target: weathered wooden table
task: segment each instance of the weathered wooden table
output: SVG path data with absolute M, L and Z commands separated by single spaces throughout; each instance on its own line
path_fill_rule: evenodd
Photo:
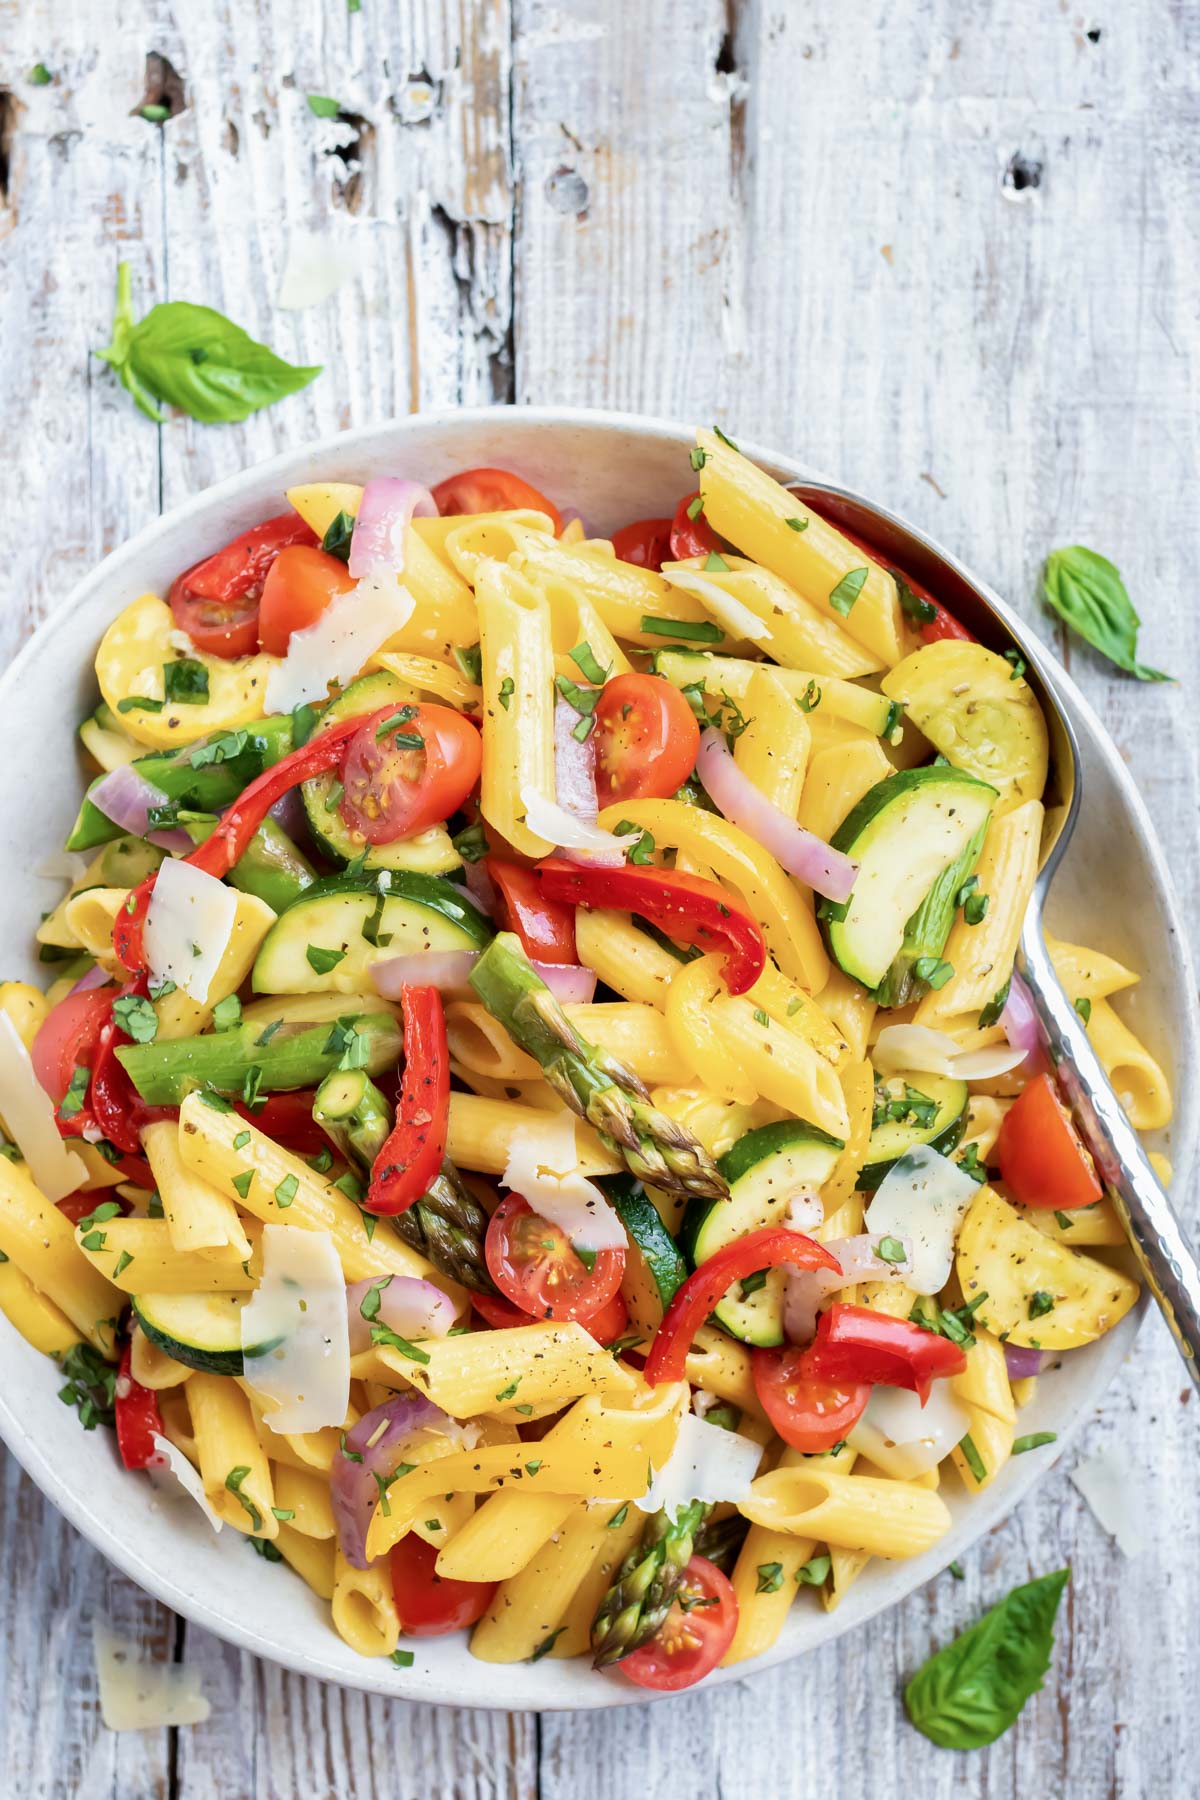
M 8 501 L 0 511 L 1 645 L 10 652 L 87 568 L 163 508 L 289 443 L 428 405 L 506 401 L 605 405 L 709 421 L 785 447 L 901 509 L 955 547 L 1048 633 L 1035 596 L 1038 566 L 1051 545 L 1083 540 L 1118 560 L 1145 619 L 1144 659 L 1179 674 L 1170 688 L 1115 678 L 1085 650 L 1060 646 L 1136 772 L 1186 897 L 1197 890 L 1197 379 L 1199 0 L 836 0 L 360 0 L 12 0 L 0 0 L 0 369 Z M 1196 1622 L 1200 1601 L 1196 1412 L 1164 1329 L 1153 1320 L 1080 1446 L 1115 1444 L 1147 1478 L 1144 1554 L 1123 1561 L 1067 1479 L 1076 1450 L 970 1558 L 964 1583 L 945 1579 L 816 1656 L 716 1692 L 606 1715 L 532 1717 L 429 1709 L 324 1689 L 228 1649 L 138 1593 L 72 1533 L 10 1461 L 5 1465 L 0 1789 L 5 1795 L 423 1800 L 428 1796 L 880 1796 L 1183 1796 L 1197 1791 Z M 106 342 L 117 259 L 132 262 L 140 305 L 171 296 L 216 305 L 296 361 L 327 365 L 309 390 L 235 428 L 146 422 L 90 351 Z M 1052 1677 L 1009 1736 L 971 1757 L 937 1751 L 907 1725 L 897 1698 L 903 1675 L 1014 1582 L 1072 1562 Z M 156 1651 L 198 1664 L 215 1706 L 203 1729 L 114 1737 L 99 1724 L 87 1621 L 99 1605 Z M 293 230 L 333 226 L 354 236 L 362 276 L 319 308 L 282 314 L 273 303 Z M 337 99 L 337 119 L 314 118 L 309 92 Z M 164 124 L 140 116 L 144 102 L 170 109 Z

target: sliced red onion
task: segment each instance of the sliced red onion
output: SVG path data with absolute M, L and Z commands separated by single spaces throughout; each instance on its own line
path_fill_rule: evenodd
M 722 733 L 712 726 L 703 730 L 696 770 L 706 790 L 723 815 L 762 845 L 784 869 L 826 898 L 841 904 L 851 895 L 859 865 L 806 830 L 772 804 L 747 776 L 738 769 Z
M 381 1492 L 375 1476 L 386 1480 L 405 1458 L 405 1447 L 419 1430 L 442 1430 L 453 1425 L 448 1415 L 422 1395 L 399 1393 L 364 1415 L 343 1437 L 341 1448 L 335 1453 L 331 1471 L 331 1498 L 340 1546 L 348 1562 L 359 1570 L 370 1566 L 365 1549 L 368 1528 Z
M 350 1351 L 353 1356 L 371 1347 L 371 1323 L 379 1323 L 411 1340 L 422 1337 L 446 1337 L 455 1322 L 456 1309 L 449 1297 L 431 1282 L 418 1278 L 394 1275 L 361 1279 L 347 1287 Z M 361 1310 L 363 1300 L 374 1289 L 380 1294 L 378 1310 L 373 1319 L 365 1318 Z
M 289 789 L 269 810 L 269 815 L 294 842 L 304 838 L 308 831 L 308 821 L 300 786 Z
M 1010 1045 L 1028 1055 L 1039 1047 L 1041 1040 L 1040 1028 L 1031 995 L 1018 973 L 1014 969 L 1007 1001 L 1001 1016 L 1001 1022 Z
M 1042 1370 L 1045 1353 L 1040 1350 L 1018 1346 L 1005 1342 L 1004 1350 L 1007 1372 L 1011 1380 L 1021 1380 L 1038 1376 Z
M 587 1004 L 593 1000 L 598 978 L 596 972 L 586 967 L 577 965 L 551 964 L 533 961 L 531 966 L 557 999 L 564 1004 Z
M 581 741 L 573 735 L 583 716 L 563 698 L 556 699 L 554 718 L 555 775 L 557 806 L 580 828 L 573 832 L 569 822 L 560 821 L 552 839 L 570 860 L 601 866 L 621 866 L 625 860 L 625 849 L 613 835 L 602 831 L 596 824 L 599 808 L 596 788 L 594 731 Z M 548 827 L 557 823 L 552 817 L 545 821 Z
M 401 478 L 370 479 L 364 486 L 352 536 L 348 568 L 351 576 L 359 580 L 380 567 L 398 573 L 404 569 L 405 534 L 412 517 L 437 517 L 437 507 L 429 490 L 417 483 Z
M 148 810 L 168 804 L 168 796 L 145 779 L 133 765 L 126 764 L 105 774 L 90 791 L 90 799 L 108 818 L 125 832 L 143 838 L 165 850 L 187 854 L 194 847 L 189 834 L 181 829 L 148 830 Z
M 104 986 L 113 979 L 101 966 L 96 965 L 78 980 L 68 992 L 68 998 L 78 994 L 88 992 Z
M 404 985 L 431 986 L 445 993 L 465 992 L 469 987 L 468 977 L 480 953 L 473 951 L 429 951 L 388 958 L 372 966 L 370 973 L 377 992 L 386 999 L 398 1002 Z
M 815 1336 L 819 1306 L 825 1298 L 856 1282 L 902 1280 L 912 1271 L 912 1243 L 907 1237 L 895 1240 L 904 1248 L 903 1260 L 894 1262 L 878 1257 L 876 1248 L 880 1240 L 879 1234 L 862 1234 L 851 1238 L 830 1241 L 822 1246 L 837 1259 L 841 1270 L 818 1269 L 812 1270 L 788 1269 L 785 1274 L 783 1317 L 784 1333 L 791 1343 L 807 1344 Z
M 495 918 L 498 897 L 491 877 L 482 861 L 464 862 L 463 869 L 463 881 L 478 907 L 490 918 Z

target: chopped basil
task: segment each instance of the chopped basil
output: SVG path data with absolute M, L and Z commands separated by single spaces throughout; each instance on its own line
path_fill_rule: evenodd
M 277 1508 L 273 1506 L 271 1510 L 274 1517 L 281 1523 L 287 1523 L 291 1521 L 295 1518 L 295 1509 Z
M 794 531 L 799 532 L 806 530 L 810 522 L 808 517 L 793 516 L 786 519 L 785 522 L 788 527 Z
M 963 916 L 967 926 L 977 926 L 982 922 L 987 912 L 990 900 L 990 895 L 975 893 L 967 897 L 963 910 Z
M 452 838 L 452 844 L 461 861 L 472 864 L 481 860 L 489 854 L 489 847 L 485 830 L 481 822 L 465 828 Z
M 999 1020 L 1007 1003 L 1011 987 L 1011 973 L 1008 979 L 979 1014 L 978 1025 L 980 1029 L 986 1029 L 996 1024 Z
M 585 641 L 574 648 L 569 655 L 586 679 L 598 685 L 603 685 L 612 671 L 603 667 L 595 655 L 589 643 Z
M 531 1663 L 535 1663 L 550 1652 L 559 1636 L 566 1630 L 566 1626 L 562 1625 L 552 1631 L 543 1638 L 533 1650 L 529 1659 Z
M 1070 1215 L 1062 1211 L 1056 1210 L 1054 1216 L 1057 1223 L 1062 1230 L 1068 1230 L 1073 1228 L 1074 1221 Z
M 512 677 L 506 675 L 501 682 L 498 694 L 499 703 L 503 706 L 506 711 L 510 709 L 511 699 L 515 691 L 515 683 Z
M 1005 659 L 1009 661 L 1012 667 L 1012 672 L 1010 676 L 1011 682 L 1019 679 L 1026 673 L 1027 665 L 1025 660 L 1016 648 L 1011 648 L 1003 652 Z
M 425 740 L 416 733 L 404 733 L 401 728 L 410 724 L 418 717 L 418 708 L 410 704 L 406 704 L 380 722 L 375 731 L 375 741 L 379 742 L 390 734 L 395 733 L 395 743 L 401 747 L 422 748 Z
M 369 1322 L 377 1318 L 381 1308 L 382 1290 L 389 1285 L 392 1279 L 391 1275 L 385 1275 L 373 1281 L 364 1294 L 359 1308 L 361 1316 Z
M 841 616 L 848 617 L 861 593 L 868 576 L 868 570 L 865 566 L 848 571 L 838 582 L 829 595 L 829 603 Z
M 345 957 L 347 949 L 332 950 L 311 944 L 306 948 L 306 958 L 315 973 L 324 974 L 331 972 Z
M 122 714 L 126 714 L 135 710 L 142 710 L 154 713 L 161 712 L 165 704 L 164 700 L 159 700 L 144 696 L 127 696 L 117 702 L 117 711 Z
M 678 620 L 664 617 L 646 615 L 640 619 L 640 628 L 643 634 L 697 642 L 716 643 L 721 641 L 724 635 L 720 627 L 711 621 Z
M 414 1663 L 414 1655 L 412 1651 L 400 1648 L 396 1648 L 391 1654 L 391 1659 L 396 1666 L 402 1668 L 411 1668 Z M 359 0 L 348 0 L 348 10 L 355 12 L 360 11 Z
M 965 1573 L 960 1563 L 956 1560 L 948 1564 L 948 1571 L 954 1579 L 960 1581 L 965 1579 Z
M 579 723 L 574 727 L 572 735 L 580 742 L 586 741 L 595 725 L 593 714 L 603 688 L 585 688 L 573 682 L 567 677 L 560 675 L 555 678 L 556 688 L 566 702 L 580 716 Z
M 823 1586 L 829 1576 L 832 1564 L 830 1555 L 824 1554 L 813 1558 L 796 1570 L 795 1579 L 798 1584 L 818 1587 Z
M 705 572 L 729 572 L 729 565 L 719 552 L 713 551 L 708 554 L 703 566 Z
M 338 809 L 344 796 L 345 789 L 341 780 L 335 778 L 330 783 L 323 801 L 323 810 L 331 814 Z
M 351 545 L 355 522 L 354 516 L 344 510 L 339 510 L 328 526 L 322 540 L 321 548 L 325 553 L 345 562 L 349 560 Z
M 704 505 L 703 496 L 698 492 L 687 505 L 686 514 L 689 519 L 694 522 L 703 515 Z
M 969 1469 L 975 1480 L 981 1483 L 987 1479 L 987 1468 L 970 1434 L 965 1434 L 958 1446 Z
M 263 1074 L 262 1066 L 256 1064 L 250 1066 L 246 1071 L 243 1080 L 241 1097 L 244 1105 L 253 1109 L 260 1109 L 266 1102 L 259 1096 Z
M 332 1166 L 333 1159 L 331 1151 L 327 1145 L 314 1155 L 306 1159 L 308 1166 L 318 1173 L 323 1174 L 328 1172 Z
M 31 85 L 38 87 L 49 85 L 53 78 L 51 73 L 43 62 L 39 62 L 30 69 L 28 79 Z
M 914 623 L 920 625 L 932 623 L 937 617 L 937 608 L 932 602 L 916 593 L 898 570 L 893 567 L 890 572 L 896 582 L 899 601 L 903 614 Z
M 703 447 L 696 446 L 689 452 L 689 460 L 691 468 L 696 472 L 701 471 L 707 462 L 707 453 Z
M 373 1344 L 382 1345 L 395 1349 L 411 1360 L 421 1364 L 428 1364 L 430 1360 L 429 1354 L 385 1325 L 374 1324 L 371 1328 L 370 1336 Z
M 309 109 L 314 116 L 324 119 L 337 117 L 341 109 L 340 104 L 336 99 L 330 96 L 309 93 L 306 97 Z
M 209 681 L 208 672 L 203 663 L 191 658 L 183 658 L 163 666 L 164 691 L 167 703 L 196 705 L 205 704 L 209 701 Z
M 714 424 L 713 428 L 713 433 L 722 444 L 735 453 L 740 454 L 739 448 L 719 427 Z
M 745 1300 L 755 1292 L 765 1287 L 767 1276 L 767 1270 L 758 1270 L 741 1279 L 740 1286 L 740 1299 Z
M 151 1193 L 148 1203 L 148 1217 L 161 1219 L 165 1216 L 160 1194 L 156 1191 Z
M 783 1564 L 779 1561 L 757 1565 L 756 1593 L 774 1593 L 781 1590 L 783 1583 Z
M 1055 1300 L 1053 1295 L 1045 1290 L 1036 1290 L 1030 1298 L 1028 1305 L 1028 1319 L 1034 1320 L 1047 1314 L 1055 1309 Z
M 514 1397 L 519 1387 L 520 1377 L 513 1380 L 510 1384 L 500 1391 L 496 1393 L 495 1397 L 497 1401 L 505 1401 Z
M 482 668 L 481 645 L 477 643 L 469 646 L 452 648 L 452 656 L 457 666 L 466 679 L 476 686 L 482 686 Z
M 114 1421 L 114 1406 L 117 1366 L 109 1363 L 88 1343 L 80 1343 L 73 1346 L 62 1359 L 61 1368 L 67 1382 L 58 1391 L 58 1397 L 64 1404 L 74 1407 L 85 1430 L 93 1430 L 97 1424 L 113 1425 Z
M 285 1209 L 291 1206 L 298 1190 L 298 1177 L 292 1173 L 284 1177 L 274 1190 L 274 1196 L 276 1203 L 280 1209 Z
M 236 994 L 231 994 L 219 1001 L 213 1009 L 213 1023 L 218 1033 L 233 1029 L 241 1023 L 242 1011 L 240 1000 Z
M 535 1459 L 528 1462 L 524 1465 L 527 1473 L 531 1476 L 535 1476 L 542 1465 L 542 1459 Z
M 66 1092 L 58 1108 L 58 1116 L 64 1121 L 76 1116 L 84 1106 L 87 1096 L 91 1072 L 87 1065 L 80 1064 L 75 1066 Z
M 318 716 L 318 709 L 309 703 L 302 703 L 291 710 L 293 749 L 301 748 L 309 741 L 313 734 Z
M 915 959 L 913 965 L 913 973 L 916 979 L 926 982 L 931 989 L 937 990 L 944 986 L 954 974 L 953 966 L 947 961 L 931 956 L 925 956 Z
M 158 1029 L 158 1020 L 151 1002 L 143 996 L 130 995 L 114 1000 L 112 1011 L 114 1022 L 127 1035 L 137 1043 L 149 1043 L 156 1037 Z
M 187 758 L 189 765 L 195 769 L 232 760 L 241 754 L 250 742 L 249 733 L 243 729 L 222 733 L 194 747 Z
M 1086 1026 L 1090 1021 L 1092 1009 L 1092 1000 L 1086 996 L 1081 996 L 1074 1001 L 1074 1008 Z
M 613 1515 L 608 1522 L 608 1529 L 614 1529 L 618 1528 L 624 1523 L 629 1511 L 629 1503 L 625 1502 Z
M 903 1263 L 907 1261 L 907 1253 L 901 1240 L 892 1236 L 886 1236 L 880 1239 L 876 1247 L 876 1255 L 879 1259 L 894 1265 Z
M 267 1562 L 280 1563 L 284 1560 L 281 1552 L 273 1541 L 250 1535 L 246 1540 L 255 1552 Z
M 820 705 L 822 697 L 822 690 L 815 681 L 810 679 L 806 686 L 803 695 L 796 697 L 796 704 L 802 712 L 808 713 L 814 710 Z
M 231 1178 L 231 1183 L 241 1199 L 245 1201 L 253 1181 L 255 1170 L 248 1169 Z
M 225 1488 L 235 1494 L 239 1501 L 250 1517 L 253 1531 L 257 1532 L 261 1530 L 263 1521 L 261 1513 L 251 1500 L 241 1492 L 243 1482 L 251 1473 L 250 1465 L 239 1465 L 229 1471 L 225 1479 Z
M 133 1255 L 126 1250 L 122 1250 L 113 1269 L 112 1279 L 117 1280 L 134 1259 Z
M 641 833 L 628 852 L 628 861 L 636 866 L 646 866 L 651 864 L 656 846 L 654 836 L 647 830 L 642 829 L 634 822 L 626 819 L 619 822 L 614 829 L 614 835 L 627 836 L 636 833 Z
M 1052 1431 L 1046 1431 L 1015 1438 L 1012 1447 L 1012 1454 L 1021 1454 L 1057 1441 L 1057 1433 Z
M 270 1022 L 255 1040 L 255 1047 L 266 1047 L 285 1021 L 281 1018 Z
M 251 1134 L 249 1130 L 243 1130 L 236 1135 L 232 1143 L 232 1148 L 236 1151 L 245 1147 L 251 1140 Z
M 987 1179 L 987 1168 L 980 1160 L 978 1143 L 973 1141 L 966 1146 L 955 1159 L 958 1166 L 978 1184 L 984 1184 Z

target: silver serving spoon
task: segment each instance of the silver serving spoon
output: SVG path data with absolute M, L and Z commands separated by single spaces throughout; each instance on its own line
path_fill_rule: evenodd
M 1045 1045 L 1106 1190 L 1121 1219 L 1141 1268 L 1193 1379 L 1200 1388 L 1200 1264 L 1086 1034 L 1084 1024 L 1059 982 L 1043 936 L 1043 906 L 1052 880 L 1068 844 L 1080 807 L 1082 771 L 1077 740 L 1042 646 L 1022 632 L 999 597 L 910 524 L 842 489 L 810 480 L 789 489 L 825 515 L 877 548 L 881 560 L 893 562 L 925 587 L 988 647 L 1001 652 L 1014 648 L 1027 664 L 1027 676 L 1042 705 L 1050 737 L 1050 776 L 1040 866 L 1018 947 L 1017 968 L 1031 997 Z

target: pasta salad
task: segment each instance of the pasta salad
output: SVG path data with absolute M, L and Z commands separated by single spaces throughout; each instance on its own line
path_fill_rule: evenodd
M 700 431 L 674 517 L 638 520 L 602 540 L 511 471 L 473 468 L 430 489 L 398 477 L 292 488 L 287 508 L 124 607 L 95 652 L 99 704 L 78 733 L 91 776 L 67 844 L 75 878 L 35 932 L 50 984 L 0 983 L 0 1309 L 55 1361 L 84 1426 L 113 1425 L 119 1457 L 306 1582 L 351 1647 L 407 1665 L 410 1639 L 469 1629 L 471 1653 L 490 1662 L 585 1656 L 645 1688 L 679 1690 L 773 1645 L 793 1603 L 835 1609 L 871 1559 L 920 1555 L 950 1529 L 943 1487 L 978 1492 L 1045 1436 L 1020 1434 L 1017 1414 L 1059 1358 L 1112 1328 L 1136 1302 L 1119 1224 L 1057 1090 L 1012 962 L 1041 847 L 1048 732 L 1021 663 L 980 645 L 934 596 L 757 467 L 719 432 Z M 1170 1118 L 1166 1076 L 1110 1002 L 1138 977 L 1102 951 L 1055 941 L 1054 962 L 1136 1127 Z

